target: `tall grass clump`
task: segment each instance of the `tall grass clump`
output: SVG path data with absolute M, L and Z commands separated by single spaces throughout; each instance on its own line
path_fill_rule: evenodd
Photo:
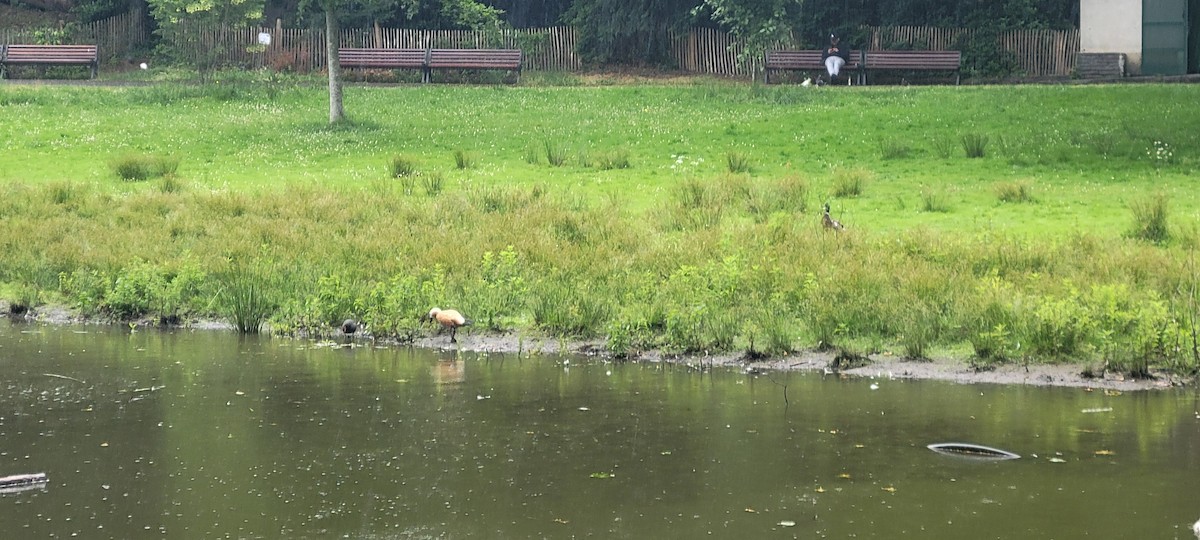
M 742 152 L 734 151 L 730 151 L 726 155 L 727 170 L 731 173 L 737 174 L 750 173 L 752 169 L 751 161 L 748 155 Z
M 275 297 L 279 292 L 278 286 L 281 282 L 266 263 L 255 263 L 248 265 L 241 265 L 225 272 L 217 278 L 222 285 L 218 293 L 216 302 L 219 312 L 230 321 L 240 333 L 258 333 L 278 307 Z
M 186 184 L 176 176 L 170 175 L 160 179 L 157 185 L 158 190 L 162 193 L 169 194 L 179 193 L 185 190 Z
M 986 148 L 990 139 L 986 134 L 972 133 L 962 135 L 960 142 L 967 158 L 983 158 L 986 154 Z
M 807 182 L 802 178 L 795 175 L 789 175 L 777 180 L 756 182 L 747 189 L 746 198 L 747 209 L 757 223 L 763 223 L 775 212 L 802 213 L 806 211 L 809 194 L 809 188 Z
M 591 168 L 595 165 L 595 161 L 588 149 L 584 148 L 577 151 L 576 160 L 580 167 L 585 168 Z
M 994 190 L 999 201 L 1007 203 L 1024 203 L 1033 201 L 1032 190 L 1031 184 L 1027 181 L 1018 181 L 1014 182 L 1000 182 L 994 185 Z
M 1167 198 L 1163 193 L 1131 202 L 1129 206 L 1132 213 L 1133 223 L 1129 233 L 1131 237 L 1155 243 L 1164 243 L 1170 239 L 1170 233 L 1168 225 L 1168 203 Z
M 81 190 L 75 183 L 68 181 L 61 181 L 48 184 L 49 198 L 53 204 L 65 206 L 71 204 L 79 197 Z
M 612 303 L 607 299 L 608 291 L 599 291 L 589 286 L 580 287 L 577 281 L 560 276 L 554 276 L 537 283 L 531 299 L 530 309 L 536 326 L 556 337 L 590 337 L 600 330 L 605 328 L 612 313 Z
M 625 148 L 615 148 L 602 153 L 596 158 L 597 167 L 602 170 L 612 170 L 627 169 L 631 168 L 630 151 Z
M 123 180 L 130 181 L 143 181 L 152 178 L 157 178 L 175 174 L 179 165 L 179 159 L 169 156 L 147 155 L 130 154 L 116 158 L 110 163 L 110 167 L 117 176 Z
M 545 139 L 543 142 L 543 150 L 548 164 L 555 167 L 561 167 L 566 163 L 568 155 L 563 145 L 551 139 Z
M 941 159 L 950 159 L 954 154 L 954 144 L 952 139 L 943 137 L 935 137 L 930 142 L 934 154 Z
M 671 208 L 670 217 L 675 228 L 686 230 L 711 228 L 719 224 L 726 209 L 727 194 L 722 191 L 719 185 L 694 178 L 687 178 L 678 185 L 674 193 L 674 200 L 676 204 Z
M 904 141 L 893 139 L 881 139 L 878 144 L 881 159 L 887 160 L 896 159 L 902 159 L 908 157 L 911 152 L 911 147 Z
M 946 213 L 951 210 L 948 196 L 943 192 L 931 189 L 926 189 L 921 192 L 922 206 L 922 210 L 926 212 Z
M 835 197 L 857 197 L 862 194 L 866 184 L 872 175 L 867 169 L 859 167 L 848 168 L 844 167 L 837 167 L 833 172 L 831 195 Z
M 1019 350 L 1023 329 L 1023 323 L 1027 318 L 1022 310 L 1022 300 L 1013 285 L 995 275 L 983 277 L 982 282 L 977 284 L 975 293 L 970 303 L 971 309 L 963 316 L 968 339 L 973 349 L 974 355 L 970 363 L 977 369 L 989 369 L 1016 358 Z
M 439 171 L 432 172 L 420 175 L 422 185 L 425 191 L 428 196 L 436 196 L 444 190 L 445 186 L 445 176 Z
M 541 163 L 542 150 L 538 145 L 530 143 L 525 148 L 522 157 L 525 162 L 531 165 L 537 165 Z
M 416 174 L 417 170 L 416 163 L 412 160 L 403 156 L 394 156 L 391 161 L 389 169 L 393 178 L 403 178 L 410 177 Z
M 460 149 L 454 149 L 453 154 L 456 168 L 459 170 L 464 170 L 474 168 L 476 164 L 477 160 L 473 153 Z

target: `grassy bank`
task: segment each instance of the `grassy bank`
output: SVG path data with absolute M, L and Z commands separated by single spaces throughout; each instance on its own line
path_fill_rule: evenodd
M 223 316 L 251 331 L 267 320 L 276 331 L 325 330 L 349 315 L 362 318 L 375 334 L 409 339 L 421 333 L 420 316 L 434 305 L 458 307 L 486 328 L 604 339 L 618 356 L 653 348 L 686 354 L 738 350 L 780 354 L 799 348 L 835 346 L 913 356 L 956 355 L 975 363 L 1087 360 L 1135 373 L 1158 367 L 1186 373 L 1196 369 L 1198 198 L 1189 180 L 1200 163 L 1195 86 L 902 88 L 824 89 L 727 85 L 576 87 L 486 87 L 424 86 L 348 89 L 347 106 L 354 123 L 324 126 L 325 95 L 318 88 L 236 82 L 97 89 L 0 85 L 0 279 L 15 305 L 63 300 L 90 314 L 121 318 Z M 822 231 L 819 207 L 828 201 L 848 232 Z M 122 180 L 123 172 L 145 163 L 148 180 Z

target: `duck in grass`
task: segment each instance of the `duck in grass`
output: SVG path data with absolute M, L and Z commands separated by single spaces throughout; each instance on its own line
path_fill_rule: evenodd
M 840 231 L 844 230 L 844 226 L 839 221 L 832 218 L 830 214 L 830 205 L 826 202 L 824 205 L 824 212 L 822 218 L 822 223 L 824 228 L 836 231 Z
M 431 309 L 428 315 L 428 319 L 435 321 L 445 328 L 449 328 L 451 331 L 450 343 L 456 343 L 456 332 L 458 327 L 471 325 L 473 321 L 464 317 L 461 313 L 452 309 L 443 310 L 436 307 Z

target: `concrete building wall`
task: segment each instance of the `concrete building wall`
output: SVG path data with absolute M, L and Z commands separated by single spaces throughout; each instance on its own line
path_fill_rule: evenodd
M 1080 0 L 1080 53 L 1124 53 L 1126 57 L 1126 74 L 1135 75 L 1141 73 L 1142 39 L 1142 0 Z

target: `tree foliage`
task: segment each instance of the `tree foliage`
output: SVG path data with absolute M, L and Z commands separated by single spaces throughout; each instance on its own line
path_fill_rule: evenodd
M 566 22 L 576 27 L 578 34 L 577 51 L 586 64 L 639 64 L 668 65 L 670 61 L 671 30 L 685 28 L 691 23 L 691 11 L 695 4 L 694 0 L 574 0 L 565 18 Z
M 697 14 L 707 10 L 711 18 L 725 27 L 743 44 L 745 56 L 759 57 L 763 50 L 772 44 L 786 40 L 792 32 L 804 19 L 805 0 L 703 0 L 703 6 L 693 11 Z
M 264 0 L 147 0 L 150 12 L 157 25 L 157 33 L 161 36 L 170 36 L 174 40 L 165 40 L 159 48 L 158 53 L 176 61 L 192 65 L 203 76 L 214 67 L 223 52 L 220 43 L 213 40 L 212 34 L 200 31 L 202 26 L 215 25 L 240 27 L 260 22 L 263 16 Z M 178 48 L 171 48 L 170 43 L 179 44 Z

